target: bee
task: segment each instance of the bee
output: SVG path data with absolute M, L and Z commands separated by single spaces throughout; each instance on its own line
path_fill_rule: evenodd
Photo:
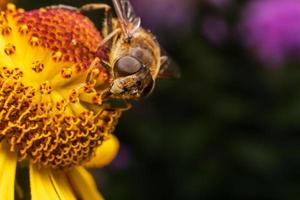
M 141 18 L 135 13 L 132 5 L 129 0 L 112 0 L 117 19 L 112 17 L 111 7 L 108 5 L 100 3 L 92 4 L 87 4 L 79 8 L 75 8 L 63 5 L 54 6 L 69 9 L 76 10 L 81 12 L 102 9 L 105 11 L 105 18 L 103 28 L 103 32 L 104 38 L 98 46 L 98 50 L 106 49 L 109 58 L 106 61 L 102 59 L 103 64 L 110 70 L 113 78 L 111 83 L 105 93 L 106 98 L 129 100 L 130 99 L 138 99 L 142 97 L 147 96 L 153 91 L 157 78 L 174 77 L 179 77 L 180 73 L 179 68 L 175 65 L 171 65 L 170 59 L 162 53 L 162 49 L 155 36 L 148 30 L 141 27 Z

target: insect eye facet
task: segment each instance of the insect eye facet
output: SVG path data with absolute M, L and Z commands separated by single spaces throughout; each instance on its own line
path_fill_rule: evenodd
M 131 50 L 131 55 L 132 55 L 137 58 L 144 64 L 150 66 L 153 60 L 153 55 L 152 55 L 150 50 L 148 48 L 144 48 L 136 47 Z
M 142 64 L 136 58 L 129 56 L 122 56 L 115 64 L 115 65 L 114 69 L 117 75 L 120 76 L 126 76 L 131 75 L 137 72 L 142 68 Z

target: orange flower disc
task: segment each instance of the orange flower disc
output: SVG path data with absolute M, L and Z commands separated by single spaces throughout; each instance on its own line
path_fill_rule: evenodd
M 78 62 L 87 65 L 94 59 L 94 53 L 98 44 L 102 40 L 99 32 L 91 21 L 86 17 L 77 12 L 64 9 L 41 8 L 41 9 L 22 13 L 18 13 L 14 15 L 20 30 L 25 29 L 25 33 L 28 31 L 30 33 L 32 42 L 44 47 L 52 50 L 54 54 L 61 55 L 56 59 L 67 61 Z

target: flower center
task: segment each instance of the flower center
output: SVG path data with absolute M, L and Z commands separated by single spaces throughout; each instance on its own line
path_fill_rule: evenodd
M 4 52 L 0 54 L 0 137 L 8 142 L 10 146 L 10 150 L 18 153 L 20 160 L 26 159 L 43 166 L 55 168 L 65 168 L 80 164 L 91 157 L 97 148 L 114 129 L 121 112 L 110 107 L 108 103 L 102 102 L 103 90 L 109 85 L 110 79 L 109 72 L 104 69 L 94 55 L 97 45 L 101 39 L 100 35 L 90 20 L 77 12 L 60 9 L 43 9 L 27 12 L 16 10 L 15 5 L 9 4 L 7 10 L 0 13 L 0 51 Z

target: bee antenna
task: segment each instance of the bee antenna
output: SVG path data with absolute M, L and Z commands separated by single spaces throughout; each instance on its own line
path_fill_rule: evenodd
M 118 28 L 119 29 L 116 29 L 108 35 L 98 44 L 97 49 L 98 50 L 102 47 L 109 41 L 117 34 L 122 30 Z

